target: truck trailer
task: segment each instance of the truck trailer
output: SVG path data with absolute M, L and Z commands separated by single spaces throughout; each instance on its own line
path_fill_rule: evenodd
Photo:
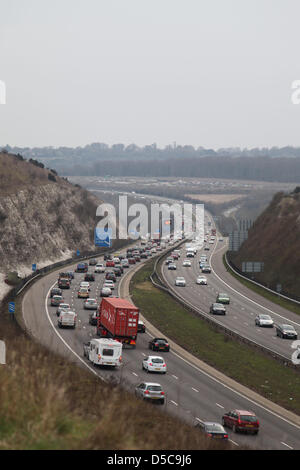
M 128 345 L 135 349 L 136 345 L 136 341 L 138 332 L 139 309 L 127 300 L 118 298 L 103 298 L 99 306 L 98 312 L 97 335 L 103 338 L 111 338 L 120 342 L 124 345 Z

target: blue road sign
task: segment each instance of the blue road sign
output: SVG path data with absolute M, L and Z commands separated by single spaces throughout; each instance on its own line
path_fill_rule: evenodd
M 77 257 L 81 256 L 80 255 L 80 251 L 78 249 L 77 251 Z
M 36 272 L 37 268 L 37 265 L 36 264 L 32 264 L 32 271 L 35 272 Z
M 15 313 L 15 304 L 14 302 L 10 302 L 9 305 L 9 313 Z
M 112 230 L 110 229 L 105 230 L 101 228 L 96 228 L 95 231 L 95 245 L 99 247 L 103 247 L 110 248 L 112 245 L 111 236 L 112 238 Z

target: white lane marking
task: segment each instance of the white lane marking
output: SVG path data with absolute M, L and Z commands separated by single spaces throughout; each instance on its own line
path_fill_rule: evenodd
M 170 402 L 176 406 L 178 406 L 178 404 L 172 400 Z
M 222 409 L 224 409 L 224 407 L 218 403 L 215 404 Z
M 172 375 L 172 377 L 178 380 L 178 377 L 174 375 Z
M 203 422 L 200 418 L 196 417 L 195 419 L 200 422 L 203 423 Z
M 292 450 L 293 450 L 293 447 L 290 446 L 284 442 L 281 441 L 281 445 L 282 444 Z
M 192 387 L 192 390 L 198 393 L 199 393 L 199 390 L 196 389 Z
M 131 373 L 135 376 L 138 377 L 138 376 L 139 375 L 134 372 Z
M 228 439 L 231 443 L 237 446 L 239 446 L 239 444 L 234 441 L 230 439 Z

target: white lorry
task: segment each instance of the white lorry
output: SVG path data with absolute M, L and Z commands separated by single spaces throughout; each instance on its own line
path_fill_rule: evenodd
M 76 327 L 76 322 L 77 316 L 75 312 L 65 310 L 61 310 L 61 311 L 58 318 L 58 326 L 59 328 L 68 327 L 75 329 Z
M 122 344 L 118 341 L 111 339 L 103 338 L 98 339 L 93 339 L 84 345 L 84 356 L 88 358 L 94 365 L 117 367 L 121 365 L 122 361 Z

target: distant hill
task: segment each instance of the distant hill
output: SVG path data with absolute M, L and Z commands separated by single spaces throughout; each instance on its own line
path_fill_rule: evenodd
M 281 284 L 283 292 L 300 300 L 300 187 L 297 187 L 292 193 L 286 194 L 281 192 L 276 194 L 268 207 L 256 220 L 249 232 L 248 240 L 243 244 L 238 252 L 230 254 L 230 258 L 239 269 L 243 261 L 260 261 L 265 263 L 264 268 L 264 272 L 260 274 L 255 274 L 255 278 L 261 281 L 272 289 L 276 289 L 276 284 Z
M 142 147 L 132 144 L 127 146 L 120 144 L 109 146 L 103 143 L 96 143 L 83 147 L 70 148 L 64 147 L 24 148 L 5 146 L 7 152 L 20 153 L 27 159 L 36 158 L 47 166 L 56 169 L 61 175 L 78 176 L 111 176 L 182 177 L 217 178 L 279 182 L 291 182 L 297 185 L 300 181 L 300 148 L 295 147 L 251 149 L 229 148 L 214 150 L 201 147 L 195 148 L 190 145 L 165 146 L 162 150 L 154 144 Z

